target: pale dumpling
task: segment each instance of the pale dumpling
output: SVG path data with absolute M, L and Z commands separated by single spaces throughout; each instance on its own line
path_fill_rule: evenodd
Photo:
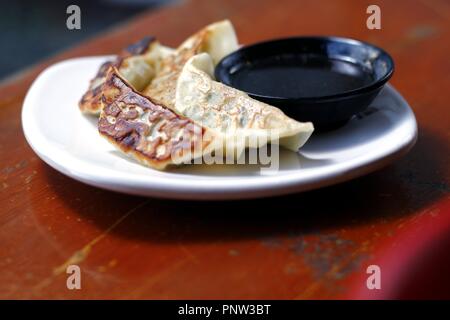
M 164 103 L 168 108 L 174 108 L 176 84 L 178 78 L 186 62 L 192 57 L 200 53 L 205 52 L 211 55 L 213 63 L 216 64 L 224 57 L 230 53 L 238 49 L 238 43 L 234 28 L 229 20 L 226 20 L 214 23 L 207 26 L 190 37 L 179 46 L 174 53 L 163 60 L 161 70 L 156 75 L 149 85 L 144 91 L 144 94 Z
M 310 122 L 302 123 L 289 118 L 279 109 L 251 98 L 246 93 L 213 80 L 214 63 L 212 57 L 206 53 L 202 53 L 189 59 L 185 65 L 178 79 L 176 91 L 175 111 L 193 120 L 197 123 L 207 128 L 213 129 L 229 139 L 235 137 L 246 137 L 245 143 L 248 147 L 248 138 L 257 137 L 266 137 L 269 143 L 279 139 L 279 144 L 296 152 L 307 140 L 313 132 L 313 126 Z M 252 147 L 260 147 L 260 144 Z
M 140 41 L 129 46 L 118 55 L 114 60 L 106 62 L 101 65 L 96 75 L 91 81 L 88 89 L 79 102 L 79 108 L 84 113 L 98 114 L 101 110 L 100 98 L 102 93 L 101 88 L 105 81 L 106 74 L 110 67 L 114 67 L 118 69 L 123 77 L 137 90 L 140 91 L 144 89 L 161 69 L 162 59 L 173 53 L 173 49 L 168 48 L 161 45 L 152 37 L 146 37 Z

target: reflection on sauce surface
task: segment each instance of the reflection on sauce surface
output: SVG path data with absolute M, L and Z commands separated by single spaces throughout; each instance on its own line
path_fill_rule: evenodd
M 290 55 L 288 56 L 273 56 L 268 58 L 237 66 L 231 73 L 231 81 L 233 86 L 246 92 L 258 95 L 278 97 L 296 98 L 319 97 L 334 95 L 366 86 L 373 82 L 374 78 L 368 70 L 364 70 L 360 65 L 340 60 L 335 60 L 317 56 L 306 56 Z

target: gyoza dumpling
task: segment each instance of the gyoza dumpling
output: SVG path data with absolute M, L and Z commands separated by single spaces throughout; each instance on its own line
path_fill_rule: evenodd
M 160 103 L 155 102 L 139 93 L 121 76 L 116 68 L 111 68 L 102 87 L 101 112 L 98 124 L 98 129 L 101 135 L 107 138 L 115 147 L 143 164 L 156 169 L 163 169 L 170 164 L 179 164 L 189 162 L 206 154 L 210 154 L 215 148 L 214 144 L 216 140 L 212 131 L 197 124 L 185 117 L 177 114 Z
M 238 48 L 237 38 L 233 26 L 229 20 L 224 20 L 207 26 L 190 37 L 179 46 L 174 53 L 163 60 L 161 70 L 156 75 L 148 87 L 144 90 L 144 94 L 157 100 L 164 103 L 168 108 L 174 108 L 176 84 L 178 77 L 187 61 L 195 55 L 200 53 L 205 52 L 210 54 L 215 65 L 225 56 L 234 51 Z
M 193 120 L 200 125 L 214 130 L 229 138 L 237 138 L 266 137 L 268 141 L 277 142 L 272 139 L 280 139 L 279 143 L 290 150 L 297 151 L 307 140 L 313 132 L 313 123 L 302 123 L 289 118 L 279 109 L 251 98 L 246 93 L 213 80 L 213 74 L 214 66 L 212 58 L 207 53 L 202 53 L 191 58 L 185 65 L 178 79 L 176 91 L 175 111 Z M 248 146 L 248 138 L 244 143 Z
M 119 70 L 121 74 L 136 90 L 141 91 L 148 85 L 155 75 L 160 70 L 162 59 L 171 54 L 174 50 L 160 45 L 154 38 L 147 37 L 134 44 L 129 46 L 118 55 L 114 60 L 106 62 L 100 67 L 95 77 L 91 81 L 88 89 L 79 102 L 79 106 L 82 112 L 98 114 L 101 109 L 100 97 L 101 99 L 101 87 L 105 81 L 106 75 L 110 67 L 115 67 Z

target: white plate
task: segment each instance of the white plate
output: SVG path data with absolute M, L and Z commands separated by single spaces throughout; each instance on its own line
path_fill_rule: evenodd
M 22 112 L 22 124 L 26 139 L 38 156 L 51 166 L 66 175 L 90 185 L 126 193 L 148 196 L 184 199 L 233 199 L 252 198 L 284 194 L 308 190 L 342 182 L 373 171 L 393 161 L 408 151 L 416 141 L 417 127 L 414 115 L 406 101 L 388 84 L 364 114 L 354 118 L 342 128 L 325 134 L 314 134 L 298 154 L 280 149 L 280 169 L 270 174 L 261 173 L 260 165 L 188 165 L 165 172 L 161 172 L 142 166 L 121 154 L 97 133 L 96 119 L 80 114 L 77 103 L 99 66 L 108 57 L 88 57 L 64 61 L 49 67 L 35 80 L 25 99 Z

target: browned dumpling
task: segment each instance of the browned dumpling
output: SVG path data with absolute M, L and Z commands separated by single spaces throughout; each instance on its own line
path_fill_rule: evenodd
M 123 152 L 145 165 L 157 169 L 164 169 L 167 165 L 185 163 L 214 151 L 214 137 L 211 131 L 196 124 L 191 120 L 175 113 L 163 105 L 139 93 L 121 76 L 116 68 L 111 68 L 102 89 L 103 95 L 101 100 L 102 108 L 98 124 L 99 133 L 107 138 L 112 144 Z
M 98 114 L 101 109 L 100 99 L 102 94 L 100 89 L 105 81 L 107 71 L 110 67 L 114 67 L 118 69 L 123 77 L 139 91 L 144 89 L 150 82 L 159 70 L 163 58 L 171 54 L 172 50 L 162 46 L 152 37 L 146 37 L 140 41 L 129 46 L 118 55 L 114 60 L 103 63 L 94 78 L 90 82 L 88 90 L 82 97 L 79 103 L 79 106 L 82 112 L 87 113 Z

